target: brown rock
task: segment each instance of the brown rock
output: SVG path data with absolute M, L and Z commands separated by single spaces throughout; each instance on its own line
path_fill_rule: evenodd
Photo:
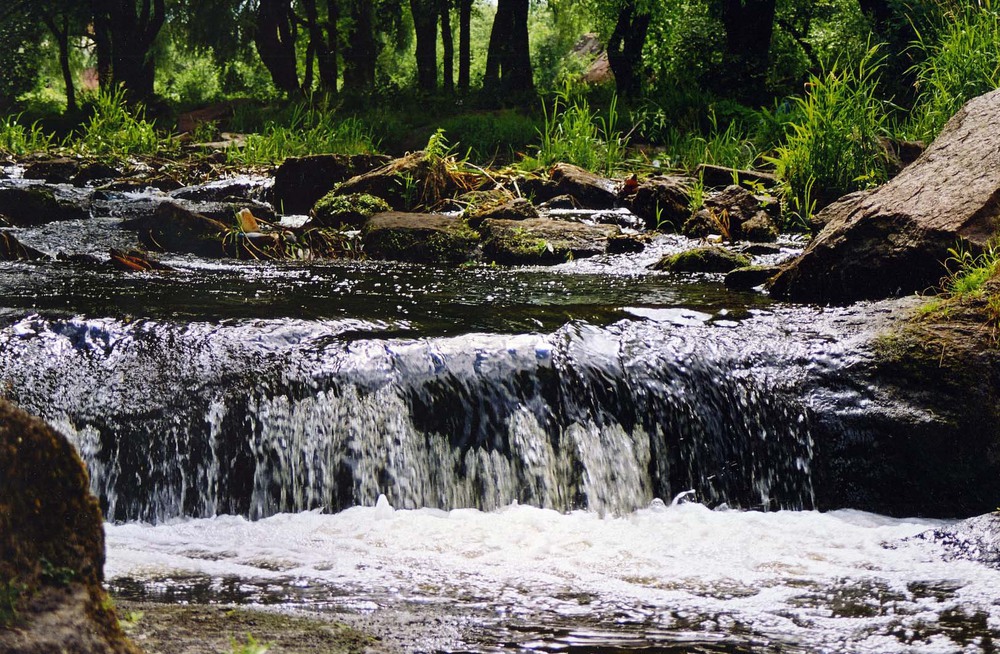
M 510 265 L 551 265 L 565 262 L 570 258 L 586 258 L 607 252 L 609 240 L 620 234 L 620 228 L 612 225 L 592 225 L 542 218 L 517 221 L 503 220 L 485 220 L 480 228 L 483 239 L 483 256 L 486 261 Z
M 432 208 L 443 199 L 460 191 L 469 189 L 460 185 L 458 175 L 449 172 L 445 160 L 428 158 L 423 152 L 414 152 L 390 162 L 369 172 L 351 178 L 338 186 L 335 192 L 337 195 L 358 194 L 367 194 L 383 199 L 395 210 L 406 211 L 418 208 Z
M 691 215 L 690 202 L 690 179 L 674 176 L 657 176 L 641 182 L 629 202 L 629 208 L 635 215 L 644 220 L 648 229 L 679 229 Z
M 782 271 L 772 284 L 772 295 L 800 301 L 845 302 L 913 293 L 936 285 L 943 274 L 941 263 L 958 241 L 975 250 L 985 248 L 996 233 L 1000 216 L 1000 135 L 995 126 L 1000 109 L 1000 89 L 971 100 L 949 122 L 925 154 L 885 185 L 852 201 L 835 203 L 823 211 L 826 225 L 801 256 Z
M 487 219 L 513 220 L 526 220 L 540 217 L 538 212 L 532 204 L 526 198 L 516 198 L 498 205 L 486 205 L 476 208 L 466 216 L 470 226 L 476 229 Z
M 43 180 L 52 183 L 69 183 L 81 168 L 78 160 L 67 157 L 54 157 L 33 162 L 26 166 L 23 175 L 24 179 Z
M 139 650 L 124 637 L 103 588 L 104 543 L 103 524 L 97 501 L 90 493 L 86 469 L 72 445 L 42 421 L 0 399 L 0 587 L 5 603 L 0 609 L 0 651 L 10 654 L 35 654 L 43 652 L 71 652 L 75 654 L 137 654 Z
M 609 209 L 615 207 L 618 202 L 616 185 L 614 181 L 594 174 L 571 164 L 561 163 L 555 165 L 550 172 L 550 178 L 555 184 L 555 195 L 569 195 L 576 199 L 582 208 L 591 209 Z
M 476 258 L 480 236 L 459 218 L 441 214 L 386 212 L 371 217 L 363 228 L 364 253 L 371 258 L 422 263 L 462 263 Z
M 272 192 L 273 206 L 282 214 L 306 214 L 314 205 L 321 198 L 338 184 L 358 175 L 366 173 L 388 163 L 389 158 L 379 155 L 342 155 L 331 154 L 288 158 L 275 170 L 275 180 Z
M 152 250 L 188 253 L 208 257 L 225 257 L 224 238 L 232 229 L 219 221 L 171 202 L 163 202 L 158 206 L 153 214 L 131 222 L 129 226 L 138 229 L 140 244 Z
M 11 225 L 21 227 L 36 226 L 58 221 L 87 219 L 90 212 L 79 203 L 57 197 L 51 189 L 41 186 L 20 187 L 0 188 L 0 214 L 4 214 Z

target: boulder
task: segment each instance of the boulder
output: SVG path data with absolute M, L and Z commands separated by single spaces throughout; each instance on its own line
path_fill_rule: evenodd
M 10 654 L 34 654 L 48 652 L 68 652 L 74 654 L 138 654 L 139 650 L 125 638 L 103 586 L 104 549 L 103 522 L 97 500 L 90 494 L 87 471 L 71 443 L 43 422 L 0 400 L 0 601 L 0 651 Z
M 656 176 L 641 182 L 629 199 L 629 209 L 637 216 L 644 220 L 648 229 L 662 229 L 679 230 L 691 215 L 690 200 L 690 180 L 684 177 L 672 176 Z
M 327 194 L 317 202 L 310 212 L 312 217 L 306 226 L 311 227 L 342 228 L 361 228 L 369 218 L 376 214 L 391 211 L 389 206 L 383 199 L 367 194 L 360 194 L 338 195 L 333 192 Z
M 721 234 L 727 241 L 748 240 L 769 242 L 777 239 L 778 230 L 771 213 L 777 214 L 779 207 L 777 199 L 767 196 L 759 196 L 740 186 L 730 185 L 720 192 L 712 194 L 705 198 L 703 207 L 684 223 L 682 231 L 685 235 L 696 238 L 703 238 L 710 234 Z
M 698 164 L 694 176 L 701 180 L 704 186 L 708 188 L 723 188 L 733 185 L 760 187 L 762 189 L 771 189 L 776 187 L 780 184 L 774 174 L 768 172 L 751 170 L 744 170 L 710 164 Z
M 727 273 L 724 279 L 724 284 L 728 289 L 741 291 L 750 290 L 763 284 L 781 269 L 777 266 L 755 266 L 754 265 L 734 269 Z
M 770 289 L 774 296 L 798 301 L 843 303 L 908 294 L 935 286 L 943 274 L 942 262 L 949 256 L 948 250 L 960 242 L 973 251 L 982 250 L 995 235 L 1000 215 L 1000 133 L 994 125 L 1000 110 L 1000 89 L 971 100 L 954 116 L 924 154 L 885 185 L 872 192 L 830 205 L 821 212 L 821 221 L 827 224 L 798 259 L 790 263 L 775 279 Z
M 353 177 L 339 185 L 334 192 L 339 195 L 368 194 L 384 199 L 395 211 L 408 211 L 421 207 L 427 208 L 434 207 L 444 198 L 470 188 L 459 181 L 463 176 L 448 170 L 447 160 L 439 157 L 429 157 L 423 152 L 419 151 L 391 161 L 385 165 L 363 174 Z
M 559 195 L 569 195 L 576 199 L 582 208 L 591 209 L 609 209 L 618 205 L 617 187 L 614 181 L 594 174 L 571 164 L 559 163 L 550 170 L 550 179 L 554 184 L 554 195 L 545 199 L 535 198 L 543 201 Z
M 483 240 L 483 256 L 485 261 L 508 265 L 549 265 L 563 263 L 571 258 L 586 258 L 606 253 L 611 238 L 621 235 L 619 228 L 611 225 L 593 225 L 541 218 L 516 221 L 493 219 L 484 221 L 480 227 Z
M 305 214 L 313 207 L 315 203 L 338 184 L 358 175 L 364 174 L 388 163 L 389 159 L 383 156 L 366 154 L 350 155 L 325 154 L 302 157 L 292 157 L 285 160 L 275 171 L 272 193 L 272 204 L 281 214 Z
M 26 166 L 22 175 L 24 179 L 39 180 L 44 180 L 50 183 L 68 183 L 76 176 L 80 169 L 80 161 L 67 157 L 53 157 L 32 162 Z
M 524 198 L 516 198 L 500 203 L 488 203 L 471 208 L 466 213 L 466 219 L 470 226 L 476 229 L 487 219 L 510 220 L 525 220 L 539 218 L 539 214 L 531 202 Z
M 479 235 L 462 220 L 453 216 L 438 214 L 388 212 L 375 215 L 368 220 L 363 229 L 363 245 L 365 254 L 371 258 L 422 263 L 463 263 L 474 259 L 477 255 Z
M 738 268 L 750 266 L 750 259 L 724 248 L 716 246 L 709 246 L 696 248 L 672 255 L 666 255 L 651 267 L 655 270 L 674 272 L 718 273 L 726 273 Z
M 162 202 L 153 213 L 127 223 L 127 227 L 138 230 L 140 243 L 149 250 L 186 253 L 209 257 L 224 257 L 226 253 L 223 241 L 235 229 L 215 219 L 194 211 L 172 202 Z
M 75 186 L 84 186 L 98 182 L 119 178 L 123 173 L 118 167 L 102 162 L 96 162 L 83 165 L 73 177 L 71 181 Z
M 89 219 L 89 211 L 79 202 L 56 196 L 52 190 L 43 186 L 0 188 L 0 214 L 4 214 L 11 225 L 21 227 L 36 226 L 58 221 Z
M 171 198 L 202 202 L 238 203 L 247 201 L 262 202 L 267 189 L 262 181 L 247 177 L 240 178 L 215 180 L 202 184 L 186 186 L 168 193 Z
M 20 243 L 12 233 L 5 231 L 0 231 L 0 261 L 25 260 L 34 260 L 49 259 L 48 255 L 38 250 Z

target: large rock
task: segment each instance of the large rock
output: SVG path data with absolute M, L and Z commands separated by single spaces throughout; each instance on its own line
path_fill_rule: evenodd
M 418 208 L 431 209 L 445 198 L 470 188 L 464 184 L 464 175 L 448 169 L 448 162 L 442 158 L 429 156 L 421 150 L 393 160 L 383 166 L 352 178 L 337 186 L 334 192 L 339 195 L 366 194 L 382 198 L 396 211 L 411 211 Z
M 10 224 L 21 227 L 36 226 L 58 221 L 85 219 L 89 217 L 89 211 L 82 203 L 56 196 L 52 190 L 42 186 L 0 188 L 0 213 L 5 216 Z
M 569 195 L 576 199 L 582 208 L 591 209 L 609 209 L 618 205 L 618 198 L 615 181 L 594 174 L 571 164 L 559 163 L 550 170 L 550 178 L 554 185 L 555 195 Z
M 462 220 L 453 216 L 438 214 L 388 212 L 375 215 L 369 219 L 363 230 L 364 253 L 372 258 L 421 263 L 463 263 L 476 258 L 480 236 Z
M 608 249 L 609 241 L 620 234 L 620 229 L 613 225 L 593 225 L 541 218 L 522 220 L 510 220 L 488 219 L 479 227 L 483 238 L 483 256 L 486 261 L 510 265 L 550 265 L 566 262 L 569 258 L 579 259 L 604 254 Z
M 708 246 L 696 248 L 672 255 L 665 256 L 653 265 L 651 269 L 672 272 L 725 273 L 749 266 L 751 262 L 749 258 L 718 246 Z
M 820 213 L 826 225 L 801 256 L 778 275 L 770 288 L 774 296 L 800 301 L 841 303 L 913 293 L 937 285 L 943 273 L 942 263 L 949 255 L 947 251 L 961 241 L 972 249 L 983 249 L 996 232 L 1000 218 L 1000 132 L 996 128 L 996 118 L 1000 113 L 1000 89 L 971 100 L 949 121 L 940 135 L 921 157 L 884 186 L 850 202 L 837 202 Z
M 0 261 L 25 260 L 30 261 L 34 260 L 47 259 L 48 255 L 34 248 L 21 244 L 12 233 L 6 231 L 0 230 Z
M 113 609 L 103 588 L 104 540 L 102 519 L 97 501 L 90 493 L 86 469 L 72 445 L 39 419 L 33 418 L 0 399 L 0 651 L 9 654 L 41 654 L 50 653 L 87 654 L 138 653 L 138 649 L 126 639 L 119 626 Z
M 171 202 L 162 202 L 153 213 L 128 223 L 128 227 L 138 229 L 140 243 L 149 250 L 186 253 L 209 257 L 218 257 L 225 256 L 224 240 L 235 229 L 219 221 Z
M 328 154 L 287 158 L 275 172 L 275 180 L 272 192 L 272 203 L 279 212 L 285 214 L 306 214 L 316 202 L 338 184 L 358 175 L 363 174 L 388 163 L 388 158 L 380 155 L 344 155 Z
M 660 229 L 679 230 L 691 215 L 690 200 L 690 179 L 674 176 L 657 176 L 641 182 L 629 199 L 629 209 L 637 216 L 643 219 L 648 229 Z

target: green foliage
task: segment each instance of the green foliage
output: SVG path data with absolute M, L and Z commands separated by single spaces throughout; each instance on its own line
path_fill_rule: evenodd
M 361 122 L 355 118 L 339 119 L 333 111 L 324 111 L 304 103 L 293 104 L 286 112 L 277 115 L 264 126 L 262 133 L 248 135 L 244 146 L 227 150 L 229 163 L 247 165 L 274 164 L 290 156 L 301 156 L 311 154 L 334 153 L 350 154 L 371 153 L 377 149 L 370 135 Z
M 247 634 L 247 641 L 244 643 L 234 638 L 230 638 L 231 654 L 266 654 L 270 649 L 271 643 L 261 643 L 254 638 L 251 634 Z
M 0 583 L 0 628 L 8 627 L 16 623 L 19 617 L 18 606 L 20 600 L 26 589 L 24 585 L 12 580 L 6 580 Z
M 916 46 L 925 56 L 916 66 L 920 94 L 908 132 L 915 137 L 930 141 L 939 133 L 949 118 L 957 112 L 966 101 L 1000 86 L 1000 9 L 990 0 L 959 5 L 943 15 L 939 28 L 932 37 L 919 36 Z
M 690 171 L 702 163 L 706 163 L 741 169 L 752 167 L 758 156 L 757 147 L 740 121 L 733 121 L 720 131 L 714 111 L 710 111 L 710 128 L 707 135 L 696 132 L 685 132 L 671 128 L 664 136 L 664 146 L 666 154 L 666 167 L 671 168 L 680 168 Z
M 34 88 L 41 62 L 42 29 L 24 8 L 9 12 L 0 9 L 0 41 L 3 45 L 0 49 L 0 111 L 9 110 L 14 104 L 18 97 Z
M 439 126 L 452 135 L 461 148 L 469 152 L 470 159 L 480 162 L 494 160 L 511 161 L 516 153 L 525 151 L 529 145 L 538 137 L 538 126 L 536 121 L 518 112 L 510 111 L 465 114 L 446 119 Z
M 20 123 L 21 115 L 9 116 L 0 121 L 0 152 L 17 156 L 22 156 L 33 153 L 46 151 L 51 145 L 54 138 L 54 134 L 46 134 L 36 121 L 30 126 L 26 126 Z
M 523 160 L 522 166 L 529 169 L 546 168 L 558 162 L 570 163 L 591 171 L 610 175 L 623 165 L 630 136 L 617 130 L 618 115 L 617 98 L 612 98 L 606 116 L 591 110 L 587 99 L 567 85 L 555 98 L 550 112 L 543 102 L 544 126 L 538 133 L 541 140 L 536 157 Z
M 785 144 L 777 149 L 775 156 L 769 159 L 775 166 L 776 173 L 786 186 L 786 195 L 792 207 L 809 208 L 815 199 L 832 200 L 846 193 L 880 184 L 887 178 L 885 152 L 879 140 L 887 131 L 885 104 L 876 94 L 877 76 L 881 64 L 876 45 L 857 66 L 841 68 L 835 64 L 819 75 L 810 76 L 807 97 L 794 99 L 800 110 L 800 119 L 792 125 L 793 130 Z
M 1000 247 L 993 243 L 977 256 L 960 243 L 948 251 L 950 256 L 944 264 L 949 273 L 942 282 L 942 290 L 949 298 L 964 299 L 981 297 L 984 292 L 986 282 L 1000 272 Z
M 155 154 L 166 145 L 157 135 L 154 123 L 146 121 L 143 106 L 131 107 L 126 103 L 124 88 L 119 88 L 111 92 L 100 92 L 93 97 L 90 117 L 82 126 L 74 147 L 82 153 L 96 155 L 106 155 Z

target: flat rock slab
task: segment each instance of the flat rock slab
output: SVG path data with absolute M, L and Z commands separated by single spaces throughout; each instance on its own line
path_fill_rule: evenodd
M 479 235 L 458 217 L 440 214 L 387 212 L 373 215 L 363 227 L 364 252 L 369 258 L 420 263 L 462 263 L 475 259 L 478 254 Z
M 0 188 L 0 211 L 11 225 L 19 227 L 37 226 L 59 221 L 86 219 L 90 217 L 85 200 L 76 201 L 58 196 L 49 188 L 37 185 L 35 186 Z
M 1000 226 L 1000 132 L 995 128 L 1000 109 L 1000 89 L 971 100 L 952 118 L 926 152 L 891 181 L 872 192 L 830 205 L 820 213 L 819 222 L 826 225 L 798 259 L 787 266 L 775 279 L 770 290 L 774 296 L 799 301 L 844 303 L 914 293 L 937 285 L 944 272 L 942 262 L 950 256 L 948 250 L 960 242 L 974 250 L 985 248 Z
M 565 262 L 571 258 L 587 258 L 605 253 L 612 238 L 621 235 L 620 229 L 613 225 L 593 225 L 542 218 L 523 220 L 508 220 L 490 219 L 483 222 L 480 229 L 483 239 L 483 256 L 485 261 L 509 265 L 551 265 Z

